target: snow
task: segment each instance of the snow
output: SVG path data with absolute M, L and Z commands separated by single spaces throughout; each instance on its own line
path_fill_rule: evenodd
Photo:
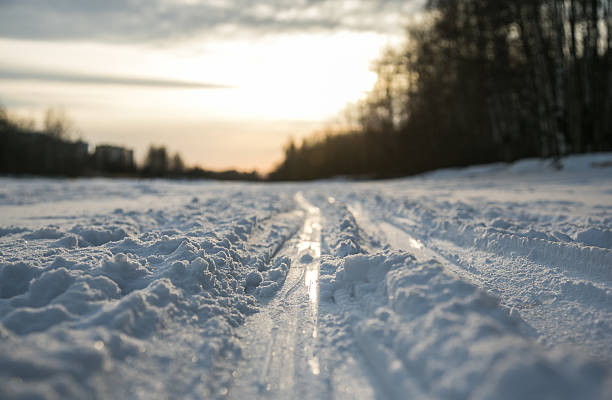
M 439 171 L 411 178 L 374 182 L 331 181 L 297 184 L 260 184 L 119 180 L 0 179 L 0 398 L 257 398 L 576 399 L 612 399 L 612 153 L 565 157 L 561 171 L 541 159 Z

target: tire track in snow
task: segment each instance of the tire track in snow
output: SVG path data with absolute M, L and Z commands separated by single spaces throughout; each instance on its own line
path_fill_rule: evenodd
M 374 222 L 371 216 L 363 210 L 360 204 L 352 204 L 347 207 L 363 231 L 371 235 L 378 236 L 382 234 L 389 245 L 398 250 L 408 250 L 419 261 L 426 261 L 433 259 L 440 262 L 450 271 L 470 282 L 474 283 L 478 283 L 474 276 L 468 273 L 453 263 L 435 250 L 424 245 L 422 241 L 409 233 L 405 230 L 390 222 L 384 221 L 378 221 Z
M 391 247 L 408 251 L 422 261 L 432 258 L 442 263 L 445 268 L 465 280 L 473 283 L 499 298 L 502 304 L 511 309 L 514 316 L 523 320 L 529 326 L 523 333 L 536 338 L 544 344 L 553 347 L 569 345 L 587 353 L 592 357 L 608 363 L 612 361 L 612 328 L 605 322 L 610 320 L 612 291 L 606 283 L 593 283 L 568 275 L 568 271 L 534 261 L 520 255 L 509 255 L 462 246 L 444 239 L 419 237 L 404 227 L 402 221 L 386 220 L 375 220 L 357 202 L 348 208 L 364 231 L 384 238 Z M 519 281 L 518 274 L 527 273 L 527 282 Z M 601 315 L 591 319 L 592 314 Z M 517 302 L 517 296 L 524 299 Z
M 304 210 L 300 209 L 291 211 L 277 214 L 266 218 L 262 220 L 258 220 L 256 224 L 248 238 L 247 244 L 253 247 L 259 247 L 263 246 L 269 249 L 264 263 L 270 263 L 282 250 L 285 246 L 298 232 L 305 218 Z M 280 225 L 293 225 L 285 235 L 277 235 L 277 229 Z
M 418 236 L 415 231 L 422 224 L 437 226 L 435 231 L 424 229 L 423 239 L 432 237 L 443 242 L 448 242 L 459 247 L 469 247 L 505 257 L 512 257 L 521 256 L 536 264 L 560 269 L 569 279 L 581 279 L 593 282 L 612 282 L 612 251 L 601 247 L 589 246 L 579 242 L 561 240 L 549 241 L 543 232 L 532 231 L 525 233 L 507 231 L 503 227 L 504 221 L 500 219 L 502 227 L 494 226 L 484 227 L 477 223 L 466 223 L 462 221 L 451 221 L 429 206 L 419 203 L 418 208 L 425 211 L 420 211 L 418 218 L 401 216 L 394 213 L 383 213 L 382 218 L 399 229 L 411 234 Z M 437 247 L 428 240 L 428 247 Z M 410 207 L 417 207 L 416 203 Z
M 554 266 L 534 261 L 520 254 L 497 253 L 490 249 L 473 248 L 442 238 L 429 238 L 417 235 L 414 231 L 405 227 L 405 218 L 399 218 L 373 222 L 373 218 L 361 209 L 360 204 L 353 204 L 350 209 L 362 225 L 383 235 L 390 245 L 394 248 L 408 250 L 416 253 L 417 258 L 434 258 L 441 262 L 450 270 L 463 278 L 488 290 L 491 289 L 490 284 L 501 278 L 503 273 L 507 273 L 496 264 L 495 268 L 479 268 L 461 259 L 460 253 L 468 252 L 473 255 L 482 256 L 489 265 L 496 260 L 508 260 L 512 258 L 519 260 L 532 268 L 538 268 L 540 274 L 545 274 L 550 282 L 553 277 L 567 281 L 592 282 L 584 277 L 578 277 Z M 597 282 L 597 286 L 592 286 L 587 296 L 575 297 L 576 293 L 567 292 L 563 295 L 569 299 L 579 301 L 588 305 L 598 307 L 608 304 L 612 294 L 605 283 Z M 408 226 L 417 226 L 415 222 L 409 221 Z M 517 304 L 508 304 L 513 307 Z
M 230 390 L 230 398 L 321 398 L 326 392 L 326 383 L 320 379 L 320 367 L 316 349 L 318 330 L 318 281 L 321 247 L 321 233 L 320 210 L 308 203 L 300 192 L 295 196 L 297 204 L 305 211 L 304 225 L 298 236 L 286 242 L 285 246 L 279 251 L 278 256 L 290 256 L 293 261 L 283 287 L 277 297 L 272 300 L 264 310 L 248 319 L 239 332 L 246 349 L 244 355 L 245 361 L 234 374 L 234 385 Z

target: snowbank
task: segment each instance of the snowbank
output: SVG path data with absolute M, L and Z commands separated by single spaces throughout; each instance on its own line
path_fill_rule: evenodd
M 555 164 L 552 159 L 544 159 L 536 158 L 519 160 L 513 163 L 498 163 L 479 165 L 462 168 L 452 168 L 442 169 L 423 174 L 422 177 L 430 178 L 440 178 L 445 179 L 463 177 L 476 177 L 484 175 L 508 175 L 541 174 L 545 172 L 557 172 L 559 171 L 576 173 L 583 172 L 588 172 L 612 167 L 612 153 L 590 153 L 588 154 L 571 155 L 562 158 L 559 164 Z
M 0 274 L 0 383 L 2 398 L 140 398 L 221 396 L 231 381 L 231 370 L 240 356 L 240 348 L 231 331 L 259 308 L 251 288 L 273 295 L 272 287 L 280 284 L 291 260 L 271 265 L 270 255 L 300 226 L 297 217 L 273 224 L 267 222 L 273 215 L 294 208 L 292 196 L 271 194 L 261 190 L 253 193 L 247 188 L 234 189 L 220 186 L 212 192 L 196 188 L 197 195 L 172 198 L 169 203 L 151 203 L 149 208 L 116 209 L 109 213 L 85 213 L 54 219 L 52 224 L 35 227 L 4 228 Z M 109 185 L 101 195 L 117 202 L 117 193 L 135 196 L 144 184 L 104 182 Z M 38 184 L 19 181 L 24 191 L 33 191 Z M 99 188 L 94 180 L 92 188 L 80 181 L 75 185 L 87 188 L 86 193 Z M 253 241 L 251 233 L 263 231 L 261 241 Z M 81 200 L 77 195 L 73 205 L 78 208 Z M 59 181 L 57 185 L 70 187 L 70 183 Z M 71 194 L 58 195 L 64 202 Z M 151 190 L 158 189 L 157 183 L 151 182 Z M 186 192 L 195 188 L 178 186 Z M 30 203 L 44 199 L 30 198 Z

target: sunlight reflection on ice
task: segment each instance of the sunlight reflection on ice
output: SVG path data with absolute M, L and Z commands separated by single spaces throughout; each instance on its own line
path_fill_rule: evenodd
M 319 273 L 318 269 L 314 269 L 308 268 L 305 275 L 305 284 L 308 290 L 309 298 L 310 302 L 316 304 L 318 301 L 318 296 L 317 292 L 318 286 L 318 277 Z M 316 333 L 313 333 L 313 337 L 316 337 Z
M 423 246 L 423 244 L 419 241 L 411 237 L 410 239 L 409 237 L 409 246 L 415 249 L 421 249 Z
M 318 285 L 321 250 L 321 235 L 320 210 L 316 207 L 310 205 L 301 193 L 296 193 L 295 200 L 308 212 L 304 223 L 304 227 L 300 236 L 298 246 L 298 259 L 302 263 L 305 270 L 304 277 L 304 284 L 307 291 L 309 303 L 309 309 L 313 323 L 312 339 L 317 339 L 318 311 Z M 309 356 L 308 363 L 313 374 L 318 376 L 320 372 L 318 357 L 314 355 L 315 342 L 312 347 L 308 352 Z

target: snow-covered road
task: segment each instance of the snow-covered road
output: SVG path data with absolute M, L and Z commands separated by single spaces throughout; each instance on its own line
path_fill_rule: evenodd
M 565 171 L 555 171 L 538 161 L 437 172 L 416 178 L 376 182 L 321 182 L 302 184 L 249 184 L 114 180 L 0 180 L 0 398 L 151 398 L 518 399 L 612 399 L 612 154 L 567 158 Z

